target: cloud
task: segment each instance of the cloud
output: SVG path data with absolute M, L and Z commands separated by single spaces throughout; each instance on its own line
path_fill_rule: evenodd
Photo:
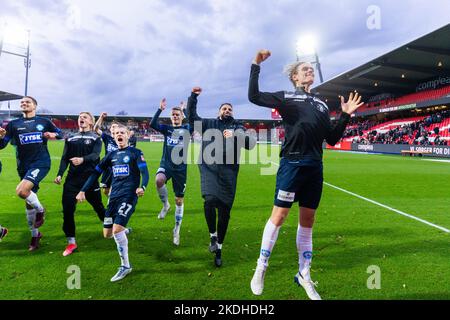
M 220 104 L 225 101 L 233 102 L 237 118 L 270 118 L 270 110 L 255 107 L 247 100 L 247 89 L 250 64 L 258 48 L 269 48 L 274 55 L 263 65 L 261 76 L 261 89 L 266 91 L 291 90 L 291 84 L 282 72 L 284 66 L 295 59 L 295 43 L 298 36 L 305 32 L 315 32 L 320 39 L 319 52 L 325 80 L 355 67 L 448 22 L 449 2 L 437 0 L 431 5 L 426 2 L 411 0 L 396 2 L 384 0 L 343 1 L 319 0 L 315 1 L 279 0 L 246 1 L 230 0 L 189 1 L 135 0 L 126 2 L 115 0 L 53 0 L 19 1 L 7 0 L 0 3 L 0 17 L 31 29 L 32 67 L 30 71 L 30 92 L 38 98 L 41 105 L 56 112 L 76 113 L 81 109 L 88 109 L 97 114 L 103 111 L 114 113 L 125 108 L 130 114 L 152 115 L 162 97 L 167 97 L 169 105 L 176 105 L 182 100 L 186 100 L 192 87 L 198 85 L 205 89 L 199 101 L 199 114 L 205 117 L 214 117 Z M 0 74 L 0 89 L 19 93 L 23 91 L 24 68 L 21 59 L 1 56 L 0 61 Z M 381 9 L 382 27 L 379 31 L 366 29 L 368 5 L 377 5 Z

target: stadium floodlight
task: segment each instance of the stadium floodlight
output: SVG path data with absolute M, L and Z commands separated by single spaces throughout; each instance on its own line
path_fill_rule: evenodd
M 296 43 L 296 53 L 297 61 L 303 60 L 309 62 L 314 63 L 317 69 L 321 83 L 323 82 L 323 78 L 322 74 L 321 67 L 317 51 L 317 37 L 311 34 L 306 34 L 300 37 L 299 37 Z
M 30 54 L 30 31 L 20 27 L 18 27 L 4 23 L 5 24 L 0 25 L 0 57 L 2 53 L 3 53 L 21 57 L 24 58 L 24 65 L 26 70 L 25 81 L 25 97 L 28 93 L 28 87 L 29 69 L 31 65 Z M 4 50 L 4 44 L 10 44 L 25 50 L 25 52 L 21 53 L 10 51 Z

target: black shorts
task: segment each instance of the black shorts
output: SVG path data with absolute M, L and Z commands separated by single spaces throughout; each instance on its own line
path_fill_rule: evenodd
M 176 197 L 180 197 L 180 198 L 184 197 L 186 185 L 187 175 L 187 169 L 177 170 L 173 170 L 169 168 L 161 167 L 157 169 L 156 175 L 160 173 L 164 174 L 166 177 L 166 181 L 172 180 L 173 191 L 174 191 Z
M 132 196 L 128 197 L 124 197 L 112 199 L 109 200 L 105 215 L 104 224 L 104 228 L 112 228 L 113 224 L 117 224 L 126 227 L 135 209 L 137 202 L 137 196 Z
M 300 207 L 304 207 L 312 209 L 317 209 L 322 195 L 323 179 L 323 166 L 321 162 L 316 165 L 306 165 L 300 161 L 294 161 L 283 158 L 280 161 L 280 166 L 277 173 L 275 194 L 274 201 L 274 205 L 279 207 L 290 208 L 294 202 L 299 202 Z
M 48 173 L 50 169 L 49 167 L 32 167 L 30 168 L 18 169 L 18 173 L 21 180 L 27 180 L 33 183 L 35 185 L 32 189 L 32 191 L 36 193 L 37 192 L 39 188 L 39 184 L 45 177 Z

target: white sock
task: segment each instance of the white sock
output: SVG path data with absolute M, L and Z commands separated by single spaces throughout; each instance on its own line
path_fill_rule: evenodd
M 184 204 L 183 204 L 180 206 L 176 205 L 175 214 L 175 228 L 178 232 L 181 226 L 182 221 L 184 212 Z
M 43 209 L 43 208 L 37 196 L 37 194 L 32 191 L 30 191 L 30 195 L 25 199 L 27 203 L 28 204 L 38 211 L 42 211 Z
M 75 237 L 67 237 L 68 244 L 76 244 Z
M 32 237 L 37 237 L 39 233 L 39 231 L 38 229 L 33 227 L 35 221 L 36 215 L 36 209 L 26 209 L 27 219 L 28 225 L 31 232 Z
M 121 265 L 130 268 L 130 265 L 128 255 L 128 240 L 126 235 L 125 230 L 118 233 L 114 234 L 114 239 L 117 245 L 117 250 L 118 250 L 121 261 Z
M 312 258 L 312 228 L 308 228 L 298 225 L 296 241 L 299 258 L 299 268 L 300 274 L 305 268 L 308 269 L 307 275 L 309 278 L 309 270 Z
M 218 242 L 217 246 L 220 251 L 222 248 L 222 244 L 219 244 Z
M 157 188 L 158 193 L 161 201 L 164 205 L 164 207 L 167 207 L 168 205 L 168 193 L 165 183 L 161 188 Z
M 277 239 L 280 227 L 273 224 L 269 218 L 264 229 L 261 246 L 260 254 L 259 258 L 257 262 L 257 267 L 265 270 L 268 265 L 268 261 L 272 251 Z

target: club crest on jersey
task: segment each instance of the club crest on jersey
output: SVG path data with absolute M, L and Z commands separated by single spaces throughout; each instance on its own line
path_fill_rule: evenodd
M 113 176 L 116 177 L 122 177 L 129 176 L 129 165 L 127 164 L 124 164 L 120 165 L 116 165 L 112 167 L 113 171 Z
M 33 132 L 31 133 L 19 134 L 19 140 L 21 145 L 39 143 L 43 143 L 42 132 Z
M 42 131 L 44 130 L 44 126 L 40 124 L 39 123 L 36 127 L 37 130 Z
M 91 144 L 91 140 L 88 139 L 83 142 L 87 145 Z
M 125 163 L 129 163 L 130 159 L 130 157 L 129 156 L 125 156 L 123 159 L 124 164 Z

